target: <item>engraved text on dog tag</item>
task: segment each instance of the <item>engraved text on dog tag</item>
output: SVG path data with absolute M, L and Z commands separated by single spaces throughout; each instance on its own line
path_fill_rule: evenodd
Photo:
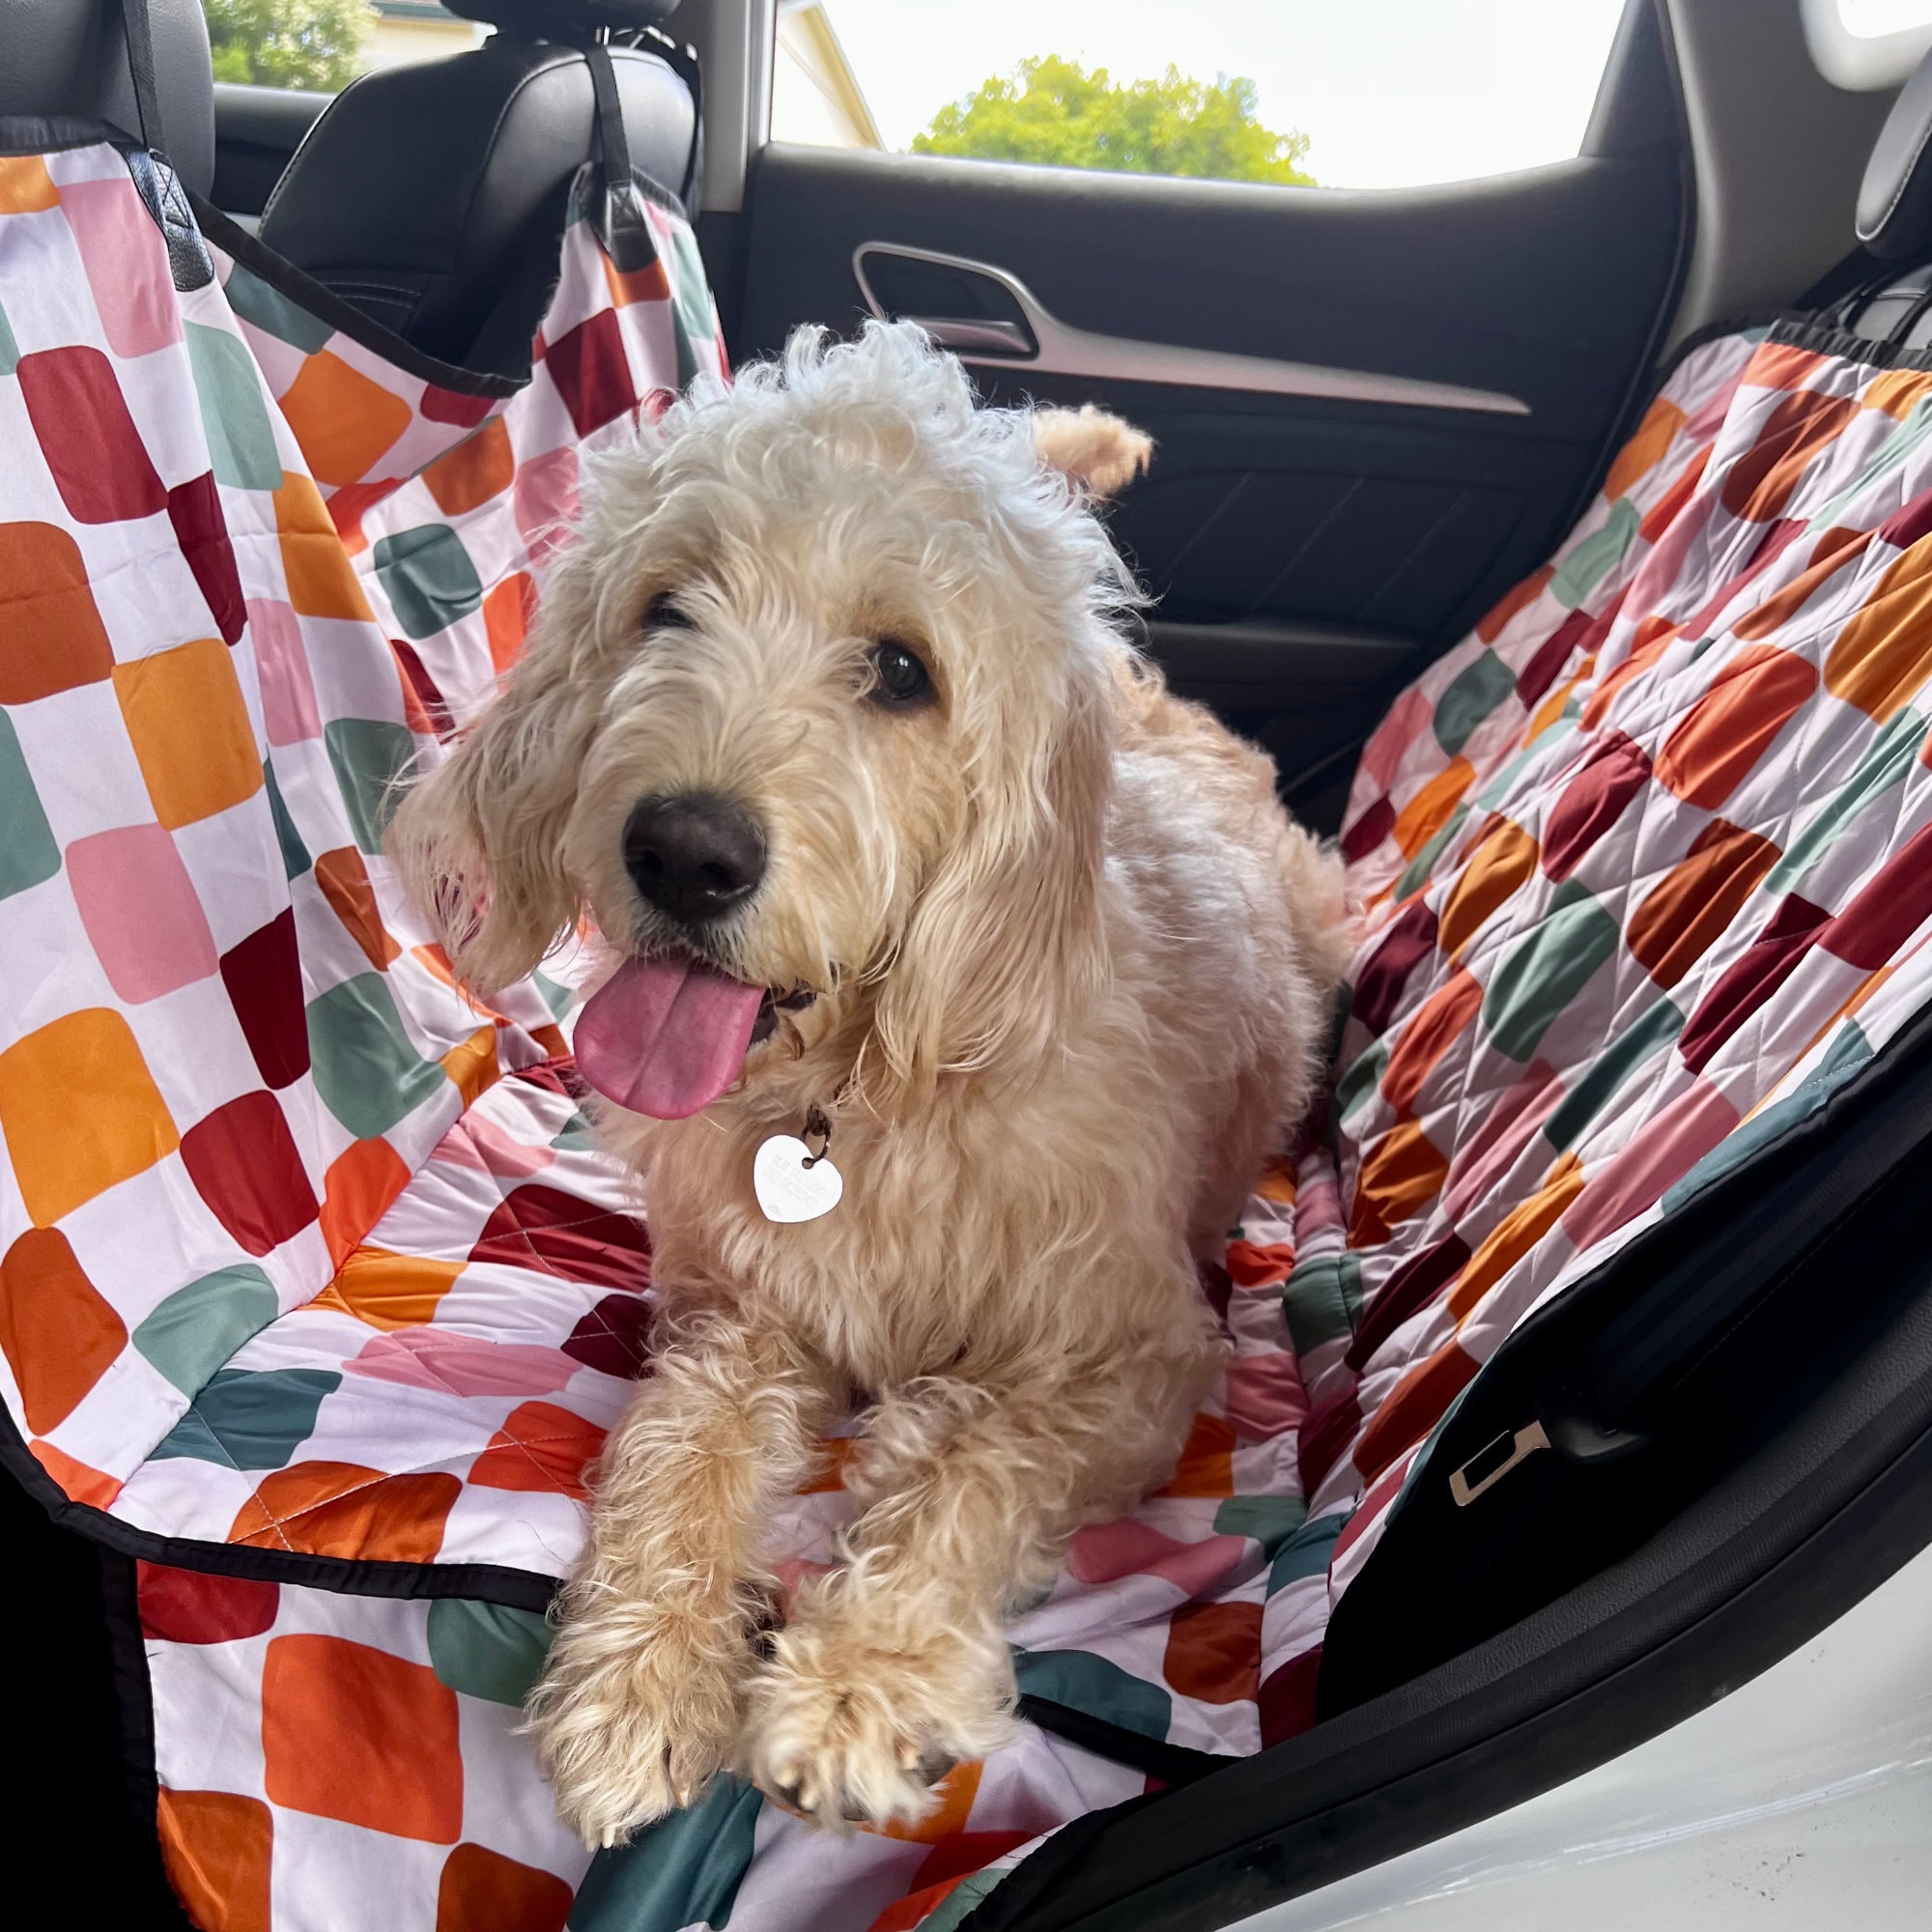
M 823 1153 L 814 1160 L 806 1142 L 790 1135 L 775 1135 L 761 1143 L 754 1157 L 753 1182 L 761 1210 L 772 1223 L 797 1223 L 819 1218 L 837 1206 L 842 1195 L 842 1176 Z

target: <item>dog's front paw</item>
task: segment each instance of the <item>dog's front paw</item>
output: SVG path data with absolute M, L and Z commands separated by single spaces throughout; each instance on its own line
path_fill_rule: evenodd
M 1012 1737 L 1010 1665 L 1004 1646 L 976 1646 L 951 1634 L 912 1644 L 867 1632 L 856 1622 L 807 1622 L 780 1634 L 773 1658 L 754 1685 L 742 1756 L 745 1768 L 759 1786 L 820 1824 L 839 1831 L 852 1824 L 914 1823 L 936 1804 L 932 1788 L 957 1763 L 982 1757 Z
M 622 1843 L 640 1828 L 693 1802 L 729 1759 L 742 1722 L 744 1691 L 753 1667 L 742 1626 L 731 1618 L 668 1612 L 645 1605 L 620 1605 L 565 1624 L 554 1643 L 543 1677 L 526 1704 L 528 1721 L 562 1821 L 593 1848 Z

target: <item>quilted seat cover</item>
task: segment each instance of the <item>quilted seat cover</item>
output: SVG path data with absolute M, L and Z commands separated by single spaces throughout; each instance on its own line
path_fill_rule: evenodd
M 410 357 L 212 216 L 214 276 L 182 291 L 119 147 L 94 142 L 0 167 L 0 1374 L 14 1467 L 119 1550 L 143 1634 L 158 1825 L 176 1886 L 205 1927 L 435 1926 L 945 1932 L 1066 1820 L 1292 1736 L 1310 1722 L 1321 1633 L 1435 1424 L 1522 1314 L 1854 1074 L 1925 1001 L 1927 602 L 1932 560 L 1932 376 L 1795 327 L 1711 342 L 1683 360 L 1565 547 L 1399 701 L 1364 755 L 1343 840 L 1367 919 L 1338 1070 L 1332 1147 L 1317 1135 L 1260 1178 L 1209 1293 L 1235 1352 L 1164 1492 L 1075 1540 L 1060 1578 L 1010 1629 L 1028 1722 L 1010 1750 L 954 1772 L 919 1828 L 830 1839 L 729 1779 L 623 1850 L 590 1860 L 557 1826 L 515 1714 L 548 1639 L 541 1611 L 582 1537 L 586 1467 L 647 1361 L 650 1247 L 639 1205 L 587 1141 L 563 1053 L 574 966 L 561 959 L 484 1011 L 466 1002 L 389 877 L 380 838 L 394 781 L 479 708 L 517 651 L 573 506 L 582 458 L 723 356 L 689 229 L 653 207 L 654 268 L 623 276 L 577 220 L 528 384 L 517 390 Z M 833 1556 L 844 1435 L 773 1531 L 786 1583 Z
M 1525 1314 L 1815 1108 L 1864 1065 L 1932 996 L 1932 768 L 1925 686 L 1932 673 L 1932 371 L 1797 322 L 1718 340 L 1690 354 L 1671 376 L 1566 546 L 1400 699 L 1363 754 L 1343 840 L 1373 928 L 1357 958 L 1335 1099 L 1350 1213 L 1351 1334 L 1335 1361 L 1303 1365 L 1314 1403 L 1300 1456 L 1314 1514 L 1363 1506 L 1340 1537 L 1332 1592 L 1358 1572 L 1427 1433 Z

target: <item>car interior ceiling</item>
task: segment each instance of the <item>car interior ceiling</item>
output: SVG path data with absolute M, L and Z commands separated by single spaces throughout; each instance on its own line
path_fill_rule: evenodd
M 1147 640 L 1174 680 L 1275 753 L 1290 803 L 1323 830 L 1338 825 L 1354 753 L 1392 696 L 1546 554 L 1588 499 L 1675 347 L 1712 326 L 1796 305 L 1889 352 L 1932 350 L 1932 185 L 1884 94 L 1845 95 L 1810 65 L 1793 0 L 1632 0 L 1579 159 L 1508 183 L 1402 193 L 1272 197 L 1203 184 L 1116 183 L 778 147 L 753 157 L 745 203 L 698 216 L 735 358 L 769 352 L 801 321 L 850 327 L 868 308 L 850 265 L 865 242 L 913 232 L 932 252 L 1000 261 L 1069 322 L 1262 355 L 1382 364 L 1528 398 L 1520 420 L 1121 383 L 1100 396 L 1155 434 L 1161 462 L 1115 512 L 1115 531 L 1153 591 Z M 1769 1171 L 1753 1168 L 1659 1253 L 1629 1253 L 1521 1345 L 1519 1367 L 1455 1425 L 1476 1456 L 1510 1407 L 1590 1395 L 1596 1426 L 1642 1415 L 1650 1457 L 1549 1460 L 1495 1542 L 1461 1546 L 1438 1521 L 1386 1542 L 1336 1614 L 1316 1730 L 1165 1799 L 1163 1841 L 1191 1833 L 1198 1856 L 1179 1874 L 1124 1806 L 1070 1825 L 998 1891 L 995 1929 L 1097 1926 L 1128 1895 L 1142 1924 L 1216 1925 L 1435 1837 L 1623 1750 L 1804 1639 L 1932 1538 L 1932 1303 L 1917 1205 L 1932 1157 L 1932 1032 L 1921 1036 Z M 519 376 L 551 283 L 571 180 L 598 151 L 593 82 L 576 33 L 546 40 L 509 0 L 473 11 L 503 25 L 477 53 L 366 76 L 338 98 L 211 83 L 199 0 L 151 0 L 167 141 L 185 181 L 338 297 L 430 355 Z M 0 1525 L 35 1577 L 24 1719 L 54 1744 L 41 1842 L 99 1869 L 99 1905 L 127 1924 L 182 1923 L 142 1820 L 102 1861 L 100 1823 L 118 1804 L 110 1669 L 92 1550 L 0 1481 Z M 0 0 L 0 116 L 93 114 L 134 125 L 115 8 L 87 0 Z M 669 194 L 697 193 L 699 94 L 667 0 L 606 0 L 624 29 L 611 50 L 634 163 Z M 1743 1265 L 1737 1303 L 1608 1415 L 1606 1352 L 1667 1276 L 1719 1277 Z M 1793 1309 L 1849 1254 L 1864 1270 L 1833 1346 L 1807 1351 Z M 982 363 L 975 372 L 991 402 L 1094 400 L 1084 379 Z M 1905 97 L 1932 128 L 1932 67 Z M 1787 1232 L 1824 1219 L 1826 1239 L 1800 1252 Z M 1418 1628 L 1418 1594 L 1443 1608 Z

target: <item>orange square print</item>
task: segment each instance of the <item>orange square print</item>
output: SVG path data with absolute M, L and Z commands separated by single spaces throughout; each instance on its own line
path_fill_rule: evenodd
M 516 463 L 508 433 L 502 418 L 496 418 L 423 471 L 422 478 L 440 510 L 447 517 L 462 516 L 508 489 L 514 479 Z
M 125 1017 L 109 1009 L 94 1008 L 69 1014 L 28 1035 L 0 1054 L 0 1124 L 29 1215 L 37 1227 L 47 1228 L 97 1195 L 156 1164 L 179 1146 L 179 1133 Z
M 462 1843 L 449 1856 L 440 1876 L 435 1932 L 563 1932 L 574 1898 L 571 1887 L 553 1873 L 521 1863 L 477 1843 Z
M 373 1647 L 327 1635 L 301 1634 L 276 1637 L 267 1647 L 262 1684 L 262 1735 L 266 1794 L 273 1804 L 402 1837 L 453 1845 L 462 1834 L 463 1778 L 457 1698 L 430 1668 Z
M 173 1790 L 163 1787 L 157 1793 L 156 1825 L 168 1876 L 197 1923 L 215 1932 L 272 1932 L 270 1882 L 273 1832 L 272 1812 L 258 1799 L 217 1790 Z
M 412 412 L 408 403 L 326 350 L 306 359 L 296 380 L 279 399 L 282 411 L 309 461 L 310 471 L 317 481 L 332 488 L 365 481 L 373 467 L 412 424 Z
M 280 489 L 274 492 L 278 536 L 289 605 L 303 615 L 372 621 L 372 613 L 336 526 L 312 478 L 289 470 Z
M 263 784 L 263 763 L 227 646 L 218 639 L 207 639 L 114 667 L 112 681 L 159 824 L 171 831 L 226 810 L 252 796 Z

